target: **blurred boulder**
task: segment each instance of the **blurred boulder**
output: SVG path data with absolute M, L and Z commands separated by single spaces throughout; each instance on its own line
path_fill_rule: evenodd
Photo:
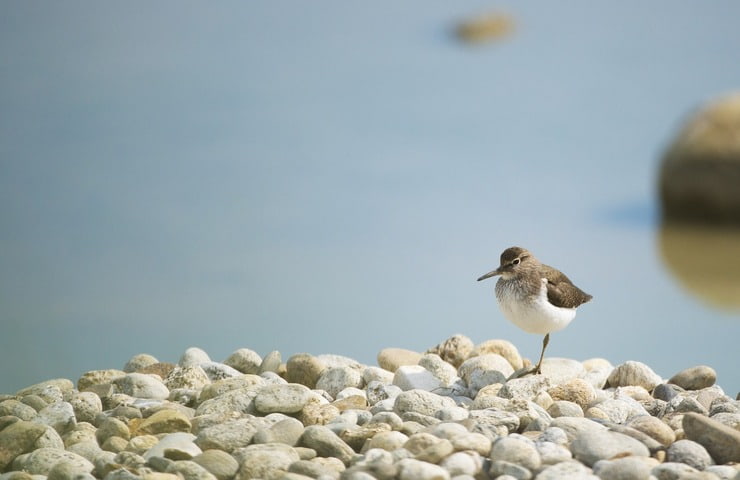
M 513 18 L 508 15 L 500 13 L 487 13 L 460 22 L 456 29 L 456 35 L 462 42 L 474 44 L 483 43 L 499 40 L 509 35 L 513 32 L 515 24 Z

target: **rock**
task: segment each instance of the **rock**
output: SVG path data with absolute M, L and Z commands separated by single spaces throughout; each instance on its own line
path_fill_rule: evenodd
M 63 400 L 64 395 L 71 393 L 74 389 L 74 385 L 69 379 L 59 378 L 38 383 L 22 389 L 16 392 L 15 397 L 23 397 L 31 395 L 36 395 L 40 397 L 49 404 L 58 402 Z
M 509 436 L 500 438 L 493 443 L 493 447 L 490 456 L 492 462 L 503 461 L 513 463 L 525 468 L 530 471 L 534 471 L 538 470 L 541 464 L 541 459 L 538 451 L 535 446 L 534 442 L 520 435 L 513 434 Z
M 499 479 L 506 478 L 504 479 L 526 480 L 530 479 L 534 476 L 529 470 L 517 464 L 500 460 L 491 462 L 489 474 Z
M 609 376 L 615 367 L 607 360 L 600 358 L 593 358 L 582 362 L 587 373 L 582 377 L 595 388 L 600 389 L 604 387 Z
M 102 412 L 102 403 L 99 397 L 95 394 L 91 392 L 76 392 L 71 395 L 69 402 L 71 404 L 77 422 L 85 422 L 92 423 L 98 414 Z
M 252 387 L 246 387 L 228 391 L 216 397 L 203 401 L 196 410 L 196 416 L 201 416 L 211 414 L 228 414 L 232 412 L 245 413 L 254 413 L 254 407 L 253 400 L 256 396 L 258 392 Z
M 576 403 L 562 400 L 558 400 L 553 403 L 546 411 L 553 417 L 583 417 L 584 415 L 582 408 Z
M 128 360 L 123 369 L 124 373 L 130 373 L 137 372 L 142 369 L 149 366 L 159 362 L 154 356 L 145 353 L 141 353 L 133 356 Z
M 305 429 L 299 440 L 298 445 L 314 449 L 320 457 L 334 457 L 339 459 L 347 466 L 354 456 L 354 451 L 344 441 L 325 426 L 313 425 L 305 428 Z
M 450 479 L 450 474 L 442 467 L 421 461 L 409 458 L 405 458 L 398 462 L 398 467 L 399 471 L 398 476 L 398 480 L 445 480 Z
M 96 432 L 96 438 L 99 444 L 103 444 L 109 437 L 118 437 L 127 440 L 130 438 L 130 431 L 126 423 L 114 417 L 108 417 L 99 423 Z
M 76 419 L 73 407 L 69 402 L 58 402 L 48 406 L 41 410 L 33 420 L 36 423 L 47 425 L 55 429 L 61 435 L 73 429 L 76 425 Z
M 609 376 L 607 382 L 609 386 L 614 387 L 637 385 L 643 387 L 649 391 L 662 382 L 662 379 L 648 366 L 643 363 L 634 361 L 628 361 L 615 368 Z
M 668 220 L 683 220 L 698 223 L 721 224 L 740 224 L 740 193 L 737 188 L 737 179 L 740 175 L 740 141 L 737 136 L 740 125 L 740 93 L 733 93 L 717 99 L 705 105 L 686 122 L 663 156 L 660 172 L 659 186 L 663 217 Z
M 408 439 L 408 436 L 398 431 L 381 431 L 370 437 L 367 446 L 368 449 L 373 448 L 379 448 L 388 451 L 392 451 L 400 448 L 405 444 Z
M 21 403 L 31 407 L 37 412 L 41 411 L 41 410 L 49 405 L 44 399 L 37 395 L 27 395 L 20 399 Z M 71 394 L 75 394 L 72 391 Z
M 37 416 L 37 412 L 34 408 L 14 399 L 8 399 L 0 403 L 0 416 L 13 416 L 26 421 L 32 420 Z
M 351 367 L 329 367 L 322 372 L 316 384 L 316 389 L 324 390 L 334 397 L 342 390 L 348 387 L 360 388 L 362 385 L 362 379 L 361 374 L 358 370 Z
M 408 412 L 414 412 L 424 415 L 433 416 L 438 410 L 455 406 L 455 401 L 448 397 L 442 397 L 427 391 L 415 389 L 400 393 L 395 399 L 394 406 L 394 412 L 401 416 Z
M 700 390 L 712 386 L 716 381 L 716 371 L 710 367 L 701 365 L 686 369 L 679 372 L 669 379 L 668 383 L 676 385 L 686 390 Z
M 237 378 L 242 376 L 242 373 L 235 369 L 222 363 L 210 361 L 212 362 L 204 362 L 199 365 L 203 370 L 211 381 L 217 381 L 229 378 Z
M 289 384 L 280 384 L 266 385 L 260 389 L 254 399 L 254 405 L 257 411 L 264 414 L 275 413 L 275 412 L 289 414 L 296 413 L 302 410 L 311 397 L 311 392 L 305 385 L 294 383 Z
M 162 381 L 153 376 L 140 373 L 129 373 L 121 377 L 116 378 L 111 382 L 116 385 L 122 393 L 136 398 L 155 399 L 163 400 L 168 398 L 169 394 L 168 388 L 164 385 Z
M 442 387 L 442 382 L 432 373 L 420 365 L 404 365 L 396 369 L 393 380 L 393 384 L 397 386 L 404 391 L 415 389 L 430 391 L 434 391 Z
M 266 383 L 264 379 L 256 375 L 246 374 L 238 377 L 228 378 L 216 381 L 205 387 L 201 390 L 198 401 L 203 402 L 212 399 L 230 391 L 240 389 L 252 390 L 256 393 Z
M 687 464 L 699 470 L 703 470 L 708 466 L 713 464 L 712 459 L 707 451 L 702 445 L 690 440 L 683 439 L 677 441 L 668 447 L 666 460 L 669 462 L 675 462 Z
M 435 376 L 440 381 L 443 386 L 448 387 L 460 380 L 457 374 L 457 370 L 449 363 L 445 361 L 439 356 L 435 354 L 426 354 L 419 360 L 419 365 L 427 370 Z
M 582 363 L 576 360 L 564 358 L 552 357 L 548 357 L 543 360 L 541 368 L 542 374 L 547 377 L 552 385 L 558 385 L 574 379 L 579 379 L 585 375 L 586 371 Z
M 327 367 L 318 358 L 306 353 L 300 353 L 290 357 L 286 365 L 286 380 L 291 383 L 298 383 L 312 389 L 316 386 L 321 374 Z
M 632 456 L 610 460 L 601 460 L 596 463 L 593 468 L 594 473 L 602 480 L 618 480 L 641 479 L 648 479 L 653 468 L 660 463 L 655 458 Z
M 740 462 L 740 432 L 709 418 L 703 416 L 695 413 L 686 413 L 683 418 L 682 423 L 684 432 L 687 438 L 701 444 L 708 452 L 715 461 L 721 464 L 725 464 L 731 462 Z
M 374 405 L 383 400 L 389 399 L 393 399 L 403 391 L 398 386 L 394 385 L 385 384 L 375 381 L 367 385 L 366 394 L 369 404 Z
M 447 471 L 453 478 L 462 475 L 469 475 L 471 478 L 476 475 L 482 470 L 483 460 L 480 455 L 474 452 L 466 451 L 459 451 L 450 455 L 440 462 L 439 465 Z
M 79 391 L 83 392 L 91 388 L 96 385 L 101 385 L 110 383 L 116 379 L 126 375 L 125 371 L 114 369 L 107 369 L 105 370 L 95 370 L 84 373 L 77 381 L 77 387 Z
M 282 361 L 281 355 L 279 351 L 271 351 L 264 357 L 258 371 L 259 374 L 262 374 L 266 372 L 273 372 L 277 373 L 279 371 Z
M 15 458 L 32 450 L 37 440 L 45 433 L 46 427 L 38 424 L 20 420 L 0 430 L 0 472 L 5 471 L 6 467 L 12 463 Z
M 450 364 L 455 368 L 458 368 L 470 355 L 473 350 L 474 345 L 471 339 L 461 334 L 456 334 L 448 339 L 427 351 L 428 354 L 436 354 L 444 361 Z
M 305 425 L 323 425 L 340 415 L 339 409 L 333 405 L 329 404 L 325 404 L 317 402 L 312 399 L 305 406 L 298 416 L 299 420 Z
M 551 384 L 549 378 L 543 375 L 534 375 L 526 377 L 518 378 L 507 381 L 501 389 L 498 395 L 503 398 L 512 399 L 520 399 L 531 400 L 540 392 L 549 388 Z
M 155 457 L 165 457 L 168 452 L 178 452 L 183 453 L 178 457 L 186 456 L 191 458 L 201 454 L 203 450 L 194 443 L 196 436 L 192 434 L 184 432 L 177 432 L 164 435 L 157 443 L 144 453 L 143 458 L 148 459 Z
M 242 348 L 235 351 L 222 363 L 233 368 L 244 374 L 258 374 L 260 365 L 262 364 L 262 359 L 259 354 L 252 350 L 246 348 Z
M 193 457 L 192 461 L 204 468 L 219 480 L 229 480 L 235 476 L 239 468 L 238 462 L 229 454 L 220 450 L 211 449 Z
M 599 460 L 610 459 L 618 455 L 622 456 L 627 455 L 643 456 L 648 457 L 650 453 L 647 447 L 640 442 L 624 434 L 603 430 L 590 430 L 578 433 L 575 437 L 571 445 L 571 450 L 575 458 L 587 465 L 591 466 Z
M 155 434 L 182 432 L 190 432 L 191 426 L 190 420 L 181 412 L 171 409 L 163 409 L 143 420 L 137 427 L 136 434 Z
M 659 480 L 678 480 L 684 478 L 692 478 L 692 474 L 699 473 L 696 469 L 688 465 L 682 463 L 666 462 L 654 467 L 651 471 L 652 475 Z
M 587 418 L 567 417 L 557 417 L 551 422 L 549 430 L 554 427 L 563 431 L 566 435 L 569 442 L 572 442 L 578 436 L 584 433 L 591 432 L 602 432 L 607 430 L 605 426 Z
M 135 373 L 139 373 L 149 375 L 156 375 L 164 380 L 178 365 L 172 363 L 166 362 L 158 362 L 142 368 Z
M 212 382 L 206 373 L 200 365 L 189 365 L 191 366 L 179 367 L 174 368 L 164 380 L 164 383 L 169 390 L 180 389 L 191 389 L 200 390 Z
M 86 469 L 72 463 L 64 461 L 60 461 L 55 464 L 48 473 L 47 478 L 49 480 L 94 480 L 95 477 L 88 471 Z
M 363 382 L 367 385 L 369 385 L 374 382 L 377 382 L 383 384 L 391 384 L 393 379 L 394 373 L 379 367 L 371 367 L 364 368 L 362 375 Z
M 179 461 L 175 461 L 166 468 L 166 473 L 176 474 L 184 480 L 216 480 L 216 477 L 209 472 L 203 467 L 196 463 L 190 460 L 181 460 Z
M 488 385 L 505 382 L 507 377 L 511 375 L 514 370 L 506 359 L 500 355 L 496 354 L 484 354 L 478 356 L 472 357 L 465 361 L 458 369 L 460 376 L 475 395 L 479 390 Z
M 535 445 L 540 457 L 542 465 L 553 465 L 562 462 L 572 460 L 572 453 L 564 446 L 550 441 L 537 441 Z
M 676 437 L 674 432 L 671 428 L 658 418 L 648 415 L 633 417 L 626 425 L 646 434 L 662 445 L 667 447 L 675 441 Z
M 520 423 L 519 417 L 515 414 L 507 411 L 502 411 L 491 408 L 492 409 L 476 410 L 470 412 L 469 423 L 480 433 L 482 433 L 490 438 L 494 438 L 498 436 L 507 435 L 508 433 L 515 432 L 519 429 Z
M 76 454 L 63 450 L 48 448 L 42 448 L 36 450 L 25 456 L 19 468 L 33 475 L 48 475 L 52 468 L 60 462 L 68 463 L 77 471 L 89 473 L 94 469 L 94 465 L 84 458 Z
M 567 401 L 575 403 L 583 410 L 587 409 L 592 402 L 596 399 L 596 393 L 594 388 L 587 380 L 576 378 L 555 386 L 548 389 L 547 392 L 554 401 Z
M 178 366 L 182 367 L 197 366 L 203 363 L 210 362 L 211 360 L 208 354 L 203 350 L 197 347 L 190 347 L 183 353 L 178 362 Z
M 575 461 L 566 461 L 551 466 L 544 469 L 537 475 L 536 480 L 561 480 L 565 479 L 572 480 L 600 480 L 597 476 L 592 474 L 590 470 L 582 464 Z
M 385 348 L 378 353 L 377 358 L 378 365 L 382 368 L 391 372 L 395 372 L 398 367 L 405 365 L 417 365 L 421 357 L 420 353 L 405 349 L 397 348 Z
M 157 444 L 159 440 L 157 436 L 146 434 L 144 435 L 138 435 L 133 437 L 129 440 L 128 444 L 125 449 L 126 450 L 143 456 L 146 452 Z
M 216 424 L 203 429 L 198 432 L 195 442 L 202 450 L 213 449 L 218 449 L 229 453 L 239 448 L 249 445 L 257 431 L 261 428 L 269 428 L 269 424 L 264 419 L 252 418 L 242 418 L 231 420 Z
M 479 356 L 489 354 L 498 354 L 508 361 L 514 371 L 523 368 L 523 360 L 518 350 L 514 344 L 507 340 L 497 339 L 491 339 L 483 342 L 477 345 L 470 354 L 469 357 Z

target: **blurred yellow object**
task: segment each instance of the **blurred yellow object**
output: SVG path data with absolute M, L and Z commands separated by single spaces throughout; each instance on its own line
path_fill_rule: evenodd
M 479 43 L 488 42 L 501 39 L 513 32 L 515 25 L 514 20 L 508 15 L 500 13 L 487 13 L 468 20 L 462 21 L 458 26 L 456 30 L 458 38 L 468 43 Z

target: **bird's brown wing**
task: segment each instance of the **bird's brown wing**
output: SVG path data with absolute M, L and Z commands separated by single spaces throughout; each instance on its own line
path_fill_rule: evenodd
M 566 275 L 559 271 L 549 266 L 543 265 L 544 276 L 547 280 L 547 292 L 548 300 L 555 306 L 566 308 L 574 308 L 592 299 L 592 296 L 584 292 L 574 285 Z

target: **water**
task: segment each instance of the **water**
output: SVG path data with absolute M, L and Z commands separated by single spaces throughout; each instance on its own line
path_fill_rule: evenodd
M 655 186 L 659 156 L 689 111 L 716 95 L 739 87 L 739 4 L 679 2 L 592 4 L 452 2 L 352 3 L 333 1 L 315 5 L 274 2 L 222 3 L 206 8 L 196 3 L 121 4 L 20 2 L 5 5 L 0 21 L 0 172 L 0 393 L 54 377 L 77 378 L 88 369 L 121 368 L 129 357 L 142 351 L 172 362 L 189 346 L 199 346 L 221 361 L 237 348 L 283 352 L 340 353 L 371 364 L 380 348 L 395 346 L 422 351 L 459 332 L 475 341 L 506 337 L 531 359 L 537 356 L 542 340 L 507 323 L 497 309 L 490 284 L 474 279 L 497 266 L 499 253 L 511 244 L 527 247 L 543 261 L 561 269 L 593 297 L 567 329 L 552 336 L 547 355 L 583 359 L 602 356 L 614 363 L 640 359 L 666 378 L 696 363 L 714 366 L 728 395 L 740 390 L 739 313 L 686 281 L 692 274 L 671 266 L 656 211 Z M 481 46 L 460 45 L 450 33 L 459 19 L 499 9 L 516 19 L 516 32 L 498 43 Z M 710 252 L 696 252 L 711 262 L 725 262 Z M 696 253 L 679 242 L 676 252 Z

